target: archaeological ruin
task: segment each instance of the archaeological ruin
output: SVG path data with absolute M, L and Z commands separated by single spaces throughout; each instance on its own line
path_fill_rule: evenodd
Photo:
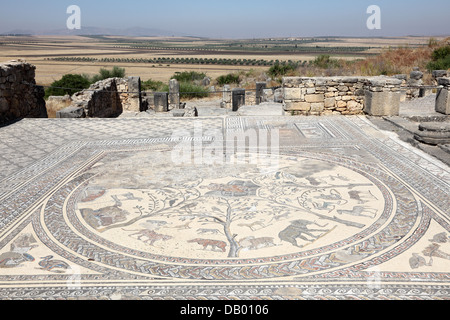
M 425 87 L 420 70 L 413 70 L 410 75 L 367 77 L 285 77 L 280 87 L 270 87 L 269 82 L 257 82 L 253 91 L 229 86 L 211 89 L 219 98 L 213 101 L 183 101 L 178 80 L 170 80 L 168 93 L 144 91 L 139 76 L 102 80 L 70 96 L 44 98 L 44 89 L 35 83 L 35 67 L 23 61 L 13 61 L 0 64 L 0 299 L 23 300 L 180 300 L 353 299 L 448 299 L 449 295 L 450 121 L 450 79 L 445 71 L 434 72 L 433 85 Z M 46 108 L 56 111 L 56 118 L 50 118 Z

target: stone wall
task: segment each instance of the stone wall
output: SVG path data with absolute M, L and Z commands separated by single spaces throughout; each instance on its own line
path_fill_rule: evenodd
M 0 124 L 16 120 L 22 118 L 47 118 L 47 114 L 44 97 L 45 93 L 43 87 L 36 86 L 35 77 L 35 66 L 22 61 L 17 61 L 13 60 L 0 65 Z
M 92 85 L 87 89 L 74 94 L 71 98 L 72 102 L 70 106 L 57 112 L 56 118 L 106 118 L 117 117 L 124 111 L 130 111 L 141 112 L 142 104 L 140 81 L 140 77 L 130 77 L 128 78 L 112 78 L 100 81 Z
M 391 95 L 395 93 L 400 93 L 401 80 L 388 77 L 287 77 L 283 79 L 283 102 L 285 105 L 285 111 L 290 112 L 295 115 L 331 115 L 335 114 L 350 115 L 357 115 L 368 113 L 365 109 L 367 98 L 372 98 L 374 94 L 367 96 L 365 92 L 372 92 L 378 97 Z M 398 97 L 395 94 L 394 101 Z M 384 92 L 386 94 L 376 94 Z
M 139 77 L 127 77 L 129 78 L 116 79 L 117 88 L 119 92 L 120 100 L 124 111 L 129 111 L 138 112 L 142 111 L 141 81 Z

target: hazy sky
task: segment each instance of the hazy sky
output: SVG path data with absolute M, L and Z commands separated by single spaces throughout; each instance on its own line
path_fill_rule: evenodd
M 119 29 L 134 27 L 152 28 L 199 36 L 229 38 L 277 37 L 298 36 L 365 36 L 450 35 L 450 0 L 316 0 L 259 0 L 179 0 L 161 1 L 111 0 L 107 1 L 89 0 L 76 1 L 56 0 L 0 0 L 0 33 L 16 30 L 41 30 L 64 29 L 69 16 L 66 12 L 68 5 L 78 5 L 81 9 L 81 19 L 82 27 L 114 28 Z M 365 12 L 370 5 L 378 5 L 381 9 L 381 30 L 368 30 L 365 23 L 370 15 Z

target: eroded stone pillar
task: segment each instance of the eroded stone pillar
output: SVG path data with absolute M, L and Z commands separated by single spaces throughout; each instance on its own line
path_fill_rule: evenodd
M 166 92 L 158 92 L 154 93 L 154 111 L 157 112 L 168 112 L 169 110 L 169 102 L 168 98 L 169 94 Z
M 264 90 L 265 90 L 267 85 L 266 82 L 257 82 L 256 85 L 256 105 L 258 105 L 262 103 L 263 102 L 264 94 Z
M 128 88 L 129 96 L 130 110 L 132 111 L 141 112 L 139 111 L 144 111 L 142 107 L 141 85 L 141 81 L 140 77 L 129 77 L 128 80 Z
M 224 85 L 223 90 L 223 94 L 221 106 L 222 108 L 231 109 L 232 95 L 231 91 L 231 87 L 228 85 Z
M 178 109 L 180 108 L 180 86 L 179 82 L 175 79 L 171 79 L 169 83 L 169 98 L 168 96 L 169 102 L 169 110 Z
M 245 105 L 245 89 L 244 89 L 237 88 L 232 90 L 232 111 L 236 112 L 237 111 L 238 111 L 240 107 Z

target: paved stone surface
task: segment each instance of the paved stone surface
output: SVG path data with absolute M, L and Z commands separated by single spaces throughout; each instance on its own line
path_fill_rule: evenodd
M 342 117 L 224 116 L 198 119 L 158 118 L 132 118 L 101 120 L 24 120 L 0 129 L 0 215 L 0 290 L 2 299 L 324 299 L 449 299 L 450 295 L 450 172 L 449 167 L 398 139 L 395 134 L 381 131 L 364 117 Z
M 436 104 L 436 94 L 430 94 L 428 96 L 405 101 L 400 104 L 400 108 L 399 115 L 403 117 L 418 117 L 422 118 L 427 117 L 427 118 L 436 117 L 440 117 L 444 116 L 443 114 L 436 112 L 435 108 Z
M 241 107 L 237 112 L 239 116 L 278 116 L 285 115 L 285 112 L 283 108 L 283 104 L 279 103 L 269 103 L 265 102 L 267 103 L 261 103 L 260 105 L 246 106 Z

